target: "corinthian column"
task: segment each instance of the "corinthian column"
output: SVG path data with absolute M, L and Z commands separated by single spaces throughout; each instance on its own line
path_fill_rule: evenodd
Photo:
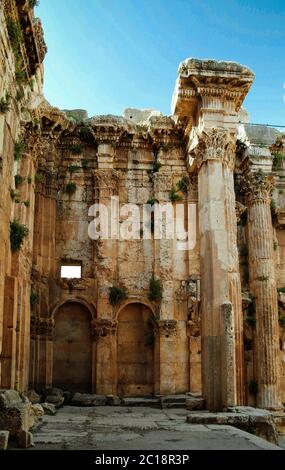
M 259 170 L 254 172 L 247 170 L 243 178 L 243 183 L 248 209 L 248 235 L 249 257 L 249 271 L 250 289 L 255 299 L 256 311 L 257 376 L 258 388 L 257 407 L 275 410 L 282 408 L 279 395 L 278 371 L 279 365 L 279 335 L 278 312 L 277 291 L 274 268 L 273 247 L 273 231 L 270 204 L 271 200 L 271 192 L 273 188 L 273 178 Z
M 200 248 L 202 327 L 202 360 L 203 394 L 206 400 L 207 407 L 212 410 L 218 410 L 231 405 L 239 404 L 242 384 L 242 347 L 241 294 L 240 280 L 238 268 L 237 231 L 233 174 L 235 155 L 235 135 L 223 128 L 213 128 L 202 131 L 199 136 L 199 143 L 194 152 L 195 159 L 198 169 Z

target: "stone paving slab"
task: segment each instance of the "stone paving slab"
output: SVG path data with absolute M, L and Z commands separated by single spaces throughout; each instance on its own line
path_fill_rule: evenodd
M 186 410 L 176 409 L 160 409 L 133 407 L 129 410 L 125 407 L 113 407 L 109 406 L 97 408 L 81 408 L 81 414 L 74 412 L 74 407 L 66 407 L 60 409 L 56 416 L 44 416 L 42 425 L 34 431 L 35 450 L 47 449 L 110 450 L 233 450 L 282 450 L 281 448 L 262 439 L 228 425 L 206 424 L 192 424 L 186 423 L 186 417 L 190 413 Z

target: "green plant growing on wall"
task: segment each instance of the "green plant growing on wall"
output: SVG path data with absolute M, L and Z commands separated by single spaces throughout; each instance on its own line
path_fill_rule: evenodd
M 81 168 L 79 165 L 70 165 L 68 168 L 69 172 L 72 173 L 76 172 L 77 171 Z
M 285 157 L 283 154 L 279 153 L 274 153 L 273 156 L 273 162 L 272 164 L 273 170 L 280 170 L 282 166 L 283 161 Z
M 21 27 L 19 23 L 11 18 L 10 17 L 7 21 L 7 25 L 8 33 L 11 43 L 14 52 L 16 52 L 19 50 L 21 41 L 23 40 L 23 35 Z
M 147 204 L 151 205 L 152 206 L 156 203 L 160 202 L 156 199 L 157 198 L 152 197 L 148 199 Z
M 82 159 L 81 161 L 81 165 L 84 170 L 88 169 L 88 160 L 86 159 Z
M 279 287 L 281 288 L 277 288 L 277 292 L 281 293 L 285 293 L 285 287 Z
M 24 93 L 23 87 L 19 87 L 16 93 L 16 97 L 15 97 L 17 102 L 22 100 L 24 97 L 25 96 Z
M 15 183 L 15 187 L 17 188 L 24 182 L 25 178 L 18 174 L 17 173 L 14 177 Z
M 169 192 L 169 198 L 171 201 L 172 202 L 177 202 L 182 200 L 182 197 L 177 193 L 177 189 L 174 187 L 173 186 Z
M 74 194 L 76 191 L 77 187 L 75 182 L 70 182 L 66 184 L 65 188 L 65 192 L 70 195 Z
M 151 301 L 160 301 L 162 298 L 163 293 L 163 289 L 161 281 L 152 277 L 149 284 L 149 296 L 148 296 Z
M 83 146 L 80 144 L 73 144 L 70 149 L 72 154 L 77 155 L 81 154 L 83 149 Z
M 34 179 L 35 183 L 39 183 L 43 181 L 43 175 L 40 173 L 36 173 Z
M 274 251 L 277 251 L 278 247 L 278 242 L 276 241 L 273 242 L 273 247 Z
M 256 396 L 258 393 L 258 382 L 254 379 L 252 379 L 249 384 L 249 393 L 252 395 Z
M 19 142 L 15 142 L 14 147 L 14 159 L 15 161 L 19 161 L 22 157 L 25 147 L 25 145 L 23 141 L 17 141 Z
M 0 114 L 4 114 L 8 112 L 10 110 L 11 106 L 11 96 L 7 91 L 4 98 L 3 96 L 0 100 Z
M 153 173 L 154 173 L 158 172 L 162 165 L 162 164 L 159 160 L 155 160 L 153 164 Z
M 11 250 L 13 253 L 19 250 L 20 250 L 25 238 L 29 235 L 29 230 L 27 226 L 20 223 L 15 219 L 14 218 L 13 222 L 10 222 L 10 240 Z
M 255 279 L 262 282 L 265 282 L 269 280 L 269 276 L 260 276 Z
M 109 295 L 109 303 L 113 306 L 117 305 L 119 303 L 123 300 L 127 298 L 127 293 L 126 289 L 118 287 L 119 286 L 113 286 L 110 288 Z
M 10 192 L 10 196 L 12 200 L 14 200 L 18 198 L 19 196 L 19 194 L 13 189 L 11 189 Z
M 32 182 L 32 178 L 30 175 L 27 179 L 28 184 L 31 184 Z
M 26 200 L 23 202 L 26 208 L 30 207 L 30 201 L 28 200 Z
M 183 176 L 182 179 L 177 182 L 177 186 L 178 190 L 185 194 L 187 194 L 189 186 L 189 178 L 187 176 Z

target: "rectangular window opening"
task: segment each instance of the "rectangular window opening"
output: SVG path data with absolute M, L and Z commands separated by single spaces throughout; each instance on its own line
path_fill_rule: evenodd
M 82 276 L 82 266 L 78 264 L 62 264 L 61 267 L 61 278 L 70 279 L 80 279 Z

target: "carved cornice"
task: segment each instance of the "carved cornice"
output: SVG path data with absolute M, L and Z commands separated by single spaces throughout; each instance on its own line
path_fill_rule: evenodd
M 192 134 L 192 140 L 197 142 L 193 149 L 190 146 L 190 154 L 194 159 L 199 170 L 202 165 L 208 161 L 217 161 L 221 162 L 230 169 L 233 170 L 235 165 L 236 145 L 236 139 L 227 129 L 221 128 L 213 128 L 202 131 L 199 135 L 195 130 Z
M 31 325 L 30 330 L 31 338 L 34 339 L 41 337 L 45 339 L 51 340 L 53 339 L 54 325 L 54 320 L 51 318 L 43 318 L 32 316 L 31 317 Z
M 154 328 L 154 332 L 157 336 L 162 337 L 167 337 L 165 338 L 176 336 L 177 332 L 177 321 L 175 320 L 160 320 L 156 322 L 155 323 Z
M 93 339 L 93 340 L 97 341 L 108 336 L 113 335 L 115 334 L 117 330 L 117 326 L 118 322 L 114 320 L 104 319 L 96 319 L 92 321 L 91 326 L 91 335 Z
M 274 176 L 266 174 L 259 170 L 254 172 L 249 170 L 242 175 L 241 180 L 241 190 L 244 194 L 247 205 L 251 205 L 255 203 L 264 203 L 271 204 L 271 195 L 274 188 Z

